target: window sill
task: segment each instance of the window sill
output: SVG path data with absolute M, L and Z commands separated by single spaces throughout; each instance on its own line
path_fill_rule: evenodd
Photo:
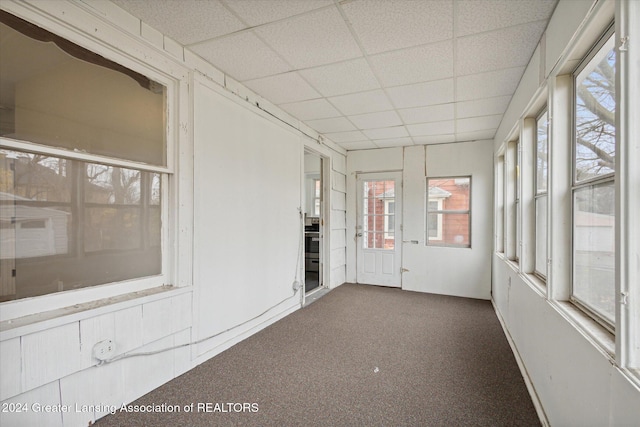
M 192 287 L 184 287 L 178 288 L 171 286 L 162 286 L 93 301 L 81 303 L 65 307 L 0 322 L 0 342 L 13 338 L 63 325 L 142 304 L 171 297 L 192 291 Z

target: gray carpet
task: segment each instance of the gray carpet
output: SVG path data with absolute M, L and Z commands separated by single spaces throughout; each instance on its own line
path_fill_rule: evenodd
M 318 301 L 294 313 L 181 376 L 139 399 L 135 404 L 168 404 L 184 406 L 193 402 L 211 402 L 211 413 L 114 414 L 97 421 L 99 427 L 121 426 L 540 426 L 539 420 L 512 353 L 490 302 L 361 285 L 345 284 L 329 293 Z M 216 403 L 251 403 L 253 411 L 233 412 L 233 407 L 223 406 L 214 407 Z

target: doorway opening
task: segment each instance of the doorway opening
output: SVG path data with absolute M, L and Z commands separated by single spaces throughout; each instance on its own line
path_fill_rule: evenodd
M 304 280 L 305 294 L 314 291 L 323 287 L 324 274 L 323 269 L 324 261 L 323 257 L 324 235 L 324 159 L 318 154 L 305 149 L 304 156 L 304 198 L 305 202 L 304 217 Z

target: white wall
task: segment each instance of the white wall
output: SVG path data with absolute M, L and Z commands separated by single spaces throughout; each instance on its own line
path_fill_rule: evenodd
M 300 294 L 295 294 L 292 287 L 294 280 L 300 279 L 299 259 L 302 225 L 299 212 L 303 205 L 301 198 L 302 145 L 300 133 L 285 124 L 277 123 L 250 110 L 245 102 L 199 77 L 194 84 L 194 180 L 194 295 L 197 302 L 194 337 L 198 340 L 219 333 L 255 317 L 274 306 L 271 316 L 300 305 Z M 198 356 L 238 333 L 231 331 L 199 346 Z
M 108 1 L 77 2 L 63 1 L 1 2 L 1 8 L 130 67 L 147 66 L 175 81 L 168 126 L 175 137 L 173 189 L 168 199 L 168 217 L 175 224 L 165 243 L 168 286 L 141 290 L 129 282 L 22 301 L 36 314 L 16 320 L 21 302 L 0 304 L 0 403 L 37 403 L 57 405 L 117 405 L 134 400 L 302 306 L 299 292 L 294 295 L 293 289 L 302 223 L 297 209 L 302 206 L 303 147 L 310 148 L 327 158 L 327 206 L 329 211 L 326 255 L 330 288 L 345 282 L 346 152 L 329 140 L 316 141 L 318 134 L 179 45 Z M 0 426 L 83 426 L 106 414 L 106 410 L 57 413 L 0 413 Z M 163 350 L 153 356 L 126 358 L 99 366 L 92 354 L 93 344 L 106 339 L 114 340 L 117 355 Z M 171 349 L 218 334 L 200 343 Z
M 403 171 L 403 199 L 402 268 L 406 269 L 402 277 L 402 289 L 483 299 L 490 299 L 491 269 L 492 227 L 486 225 L 492 223 L 493 177 L 493 165 L 492 140 L 482 141 L 372 150 L 350 151 L 347 156 L 348 176 L 347 184 L 350 191 L 347 196 L 347 277 L 348 281 L 356 282 L 356 249 L 355 245 L 356 207 L 356 176 L 358 172 Z M 445 176 L 472 176 L 471 214 L 472 224 L 472 248 L 425 246 L 426 229 L 426 176 L 440 177 Z
M 584 314 L 575 310 L 570 303 L 549 298 L 567 299 L 557 288 L 566 289 L 570 274 L 558 274 L 560 270 L 567 271 L 567 259 L 558 259 L 571 237 L 569 223 L 560 219 L 554 219 L 559 226 L 549 240 L 558 251 L 550 254 L 552 264 L 551 283 L 546 288 L 502 254 L 494 253 L 493 258 L 492 297 L 497 313 L 510 340 L 543 420 L 551 426 L 637 426 L 640 419 L 640 389 L 637 382 L 617 364 L 615 337 L 600 328 Z M 560 0 L 541 43 L 534 54 L 506 113 L 494 140 L 495 154 L 499 155 L 513 134 L 513 129 L 527 117 L 534 116 L 545 90 L 549 89 L 551 102 L 556 102 L 566 94 L 556 91 L 556 86 L 566 89 L 566 77 L 555 81 L 556 77 L 570 73 L 590 46 L 613 19 L 614 1 L 574 1 Z M 560 161 L 561 144 L 567 144 L 571 137 L 557 128 L 560 123 L 559 117 L 555 117 L 556 130 L 552 134 L 551 150 Z M 561 215 L 561 204 L 569 197 L 564 193 L 549 197 L 556 205 L 555 216 Z M 552 179 L 569 179 L 557 171 L 552 171 Z M 553 294 L 547 297 L 546 290 Z
M 471 248 L 464 248 L 429 246 L 425 245 L 425 226 L 426 222 L 425 201 L 426 187 L 424 162 L 421 151 L 409 146 L 405 154 L 405 166 L 403 174 L 405 188 L 403 241 L 418 240 L 419 244 L 403 244 L 403 267 L 410 271 L 403 274 L 403 288 L 408 290 L 483 299 L 490 299 L 492 230 L 493 170 L 492 140 L 485 141 L 445 144 L 426 146 L 426 176 L 436 177 L 457 176 L 471 176 Z M 411 151 L 419 151 L 415 155 Z

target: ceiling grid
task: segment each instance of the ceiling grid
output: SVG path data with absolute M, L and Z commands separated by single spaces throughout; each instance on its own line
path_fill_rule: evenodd
M 147 24 L 174 39 L 222 71 L 347 150 L 486 139 L 493 138 L 522 74 L 544 31 L 557 0 L 522 1 L 506 0 L 230 0 L 181 0 L 179 9 L 172 0 L 112 0 L 118 5 Z

